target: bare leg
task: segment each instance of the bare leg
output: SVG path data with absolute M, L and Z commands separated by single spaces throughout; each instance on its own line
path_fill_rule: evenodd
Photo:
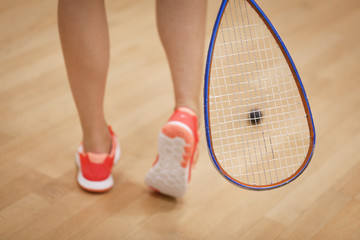
M 80 119 L 83 133 L 83 143 L 85 151 L 97 153 L 104 153 L 109 151 L 111 143 L 111 139 L 104 116 L 103 107 L 104 94 L 109 62 L 109 37 L 104 2 L 103 0 L 59 0 L 58 5 L 58 21 L 60 37 L 68 76 L 69 81 Z
M 200 109 L 200 100 L 199 96 L 201 85 L 203 62 L 206 7 L 206 0 L 157 0 L 156 6 L 157 14 L 157 23 L 160 37 L 166 53 L 171 71 L 175 95 L 175 107 L 185 106 L 194 110 L 199 117 Z

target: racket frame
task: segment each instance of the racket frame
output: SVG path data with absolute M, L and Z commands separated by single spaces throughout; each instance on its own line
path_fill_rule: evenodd
M 301 79 L 294 62 L 291 57 L 291 56 L 279 34 L 269 19 L 260 7 L 254 0 L 246 0 L 264 22 L 278 44 L 290 68 L 300 94 L 305 111 L 310 131 L 310 144 L 307 155 L 304 161 L 297 171 L 290 176 L 277 183 L 257 186 L 244 183 L 241 182 L 228 175 L 218 162 L 213 149 L 209 119 L 209 110 L 208 106 L 210 72 L 215 42 L 217 36 L 220 23 L 229 0 L 223 0 L 221 4 L 215 21 L 209 45 L 205 71 L 204 96 L 204 115 L 207 144 L 209 155 L 215 167 L 222 176 L 230 182 L 245 189 L 256 190 L 268 190 L 283 186 L 293 181 L 301 174 L 302 174 L 309 164 L 313 155 L 316 141 L 316 135 L 314 123 L 308 99 Z

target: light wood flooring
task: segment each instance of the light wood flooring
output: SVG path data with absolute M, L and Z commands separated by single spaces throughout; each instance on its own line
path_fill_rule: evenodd
M 309 167 L 296 181 L 279 189 L 263 192 L 246 191 L 227 183 L 214 169 L 208 157 L 203 133 L 199 163 L 194 171 L 189 190 L 184 198 L 176 200 L 154 194 L 144 185 L 144 176 L 156 156 L 158 131 L 172 112 L 173 102 L 172 89 L 166 59 L 157 35 L 153 0 L 107 0 L 107 5 L 112 47 L 106 101 L 106 113 L 108 120 L 120 137 L 123 153 L 120 163 L 114 169 L 115 187 L 106 194 L 90 194 L 77 187 L 74 154 L 81 138 L 79 123 L 67 80 L 57 30 L 55 0 L 0 0 L 0 239 L 192 239 L 353 239 L 360 240 L 360 26 L 360 0 L 284 0 L 258 1 L 279 31 L 298 67 L 310 101 L 317 131 L 317 142 L 315 154 Z M 207 43 L 220 1 L 208 0 Z

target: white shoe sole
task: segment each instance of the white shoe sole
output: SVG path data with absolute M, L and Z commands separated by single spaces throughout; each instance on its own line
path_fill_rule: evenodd
M 188 183 L 189 173 L 189 169 L 191 164 L 185 167 L 182 166 L 183 159 L 183 155 L 185 152 L 184 147 L 187 145 L 186 140 L 180 137 L 176 137 L 172 138 L 167 136 L 162 132 L 159 132 L 158 143 L 159 158 L 155 165 L 149 170 L 145 178 L 145 182 L 149 187 L 166 195 L 174 197 L 179 197 L 183 196 L 186 192 Z M 180 122 L 170 122 L 166 124 L 174 125 L 172 126 L 178 129 L 176 131 L 185 131 L 189 134 L 193 135 L 192 132 L 188 126 Z

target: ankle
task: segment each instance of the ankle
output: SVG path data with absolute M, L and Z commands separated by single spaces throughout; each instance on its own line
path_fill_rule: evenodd
M 100 153 L 109 153 L 111 149 L 112 142 L 112 138 L 110 134 L 108 128 L 107 130 L 102 132 L 90 134 L 84 134 L 83 139 L 83 144 L 84 150 L 85 152 Z

